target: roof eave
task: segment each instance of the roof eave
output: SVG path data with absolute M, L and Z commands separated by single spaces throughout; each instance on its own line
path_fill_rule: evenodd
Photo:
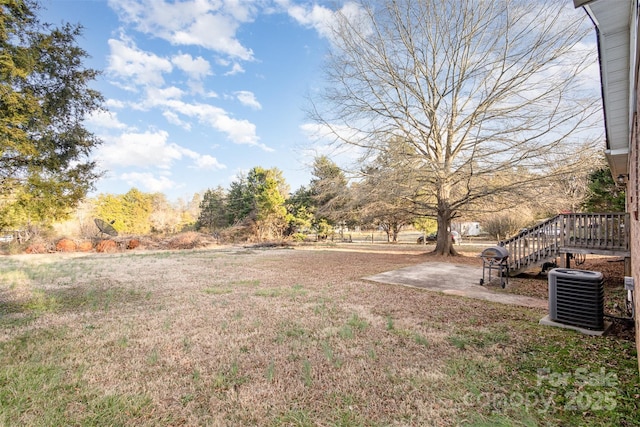
M 610 2 L 605 0 L 574 0 L 574 7 L 583 7 L 595 25 L 598 38 L 598 44 L 603 104 L 606 134 L 606 147 L 605 154 L 614 177 L 628 174 L 628 157 L 634 108 L 632 99 L 635 67 L 631 68 L 631 25 L 633 6 L 636 0 Z

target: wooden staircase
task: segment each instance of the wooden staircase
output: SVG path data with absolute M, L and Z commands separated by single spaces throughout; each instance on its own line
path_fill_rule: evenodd
M 574 254 L 595 254 L 630 257 L 629 240 L 629 213 L 572 213 L 558 215 L 529 229 L 524 230 L 517 235 L 500 242 L 499 245 L 507 248 L 509 252 L 509 275 L 514 276 L 544 263 L 554 261 L 560 256 Z

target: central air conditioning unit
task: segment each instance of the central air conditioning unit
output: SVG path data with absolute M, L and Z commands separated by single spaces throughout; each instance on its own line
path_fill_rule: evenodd
M 602 273 L 582 270 L 557 268 L 550 271 L 548 275 L 549 287 L 549 318 L 556 322 L 581 328 L 596 330 L 604 330 L 604 285 Z

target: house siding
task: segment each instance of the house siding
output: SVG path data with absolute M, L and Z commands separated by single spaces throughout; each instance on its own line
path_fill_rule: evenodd
M 621 175 L 626 178 L 626 210 L 629 214 L 629 236 L 630 258 L 625 265 L 625 275 L 631 274 L 635 282 L 634 299 L 636 346 L 638 350 L 638 368 L 640 373 L 640 199 L 639 176 L 640 156 L 638 112 L 640 112 L 640 24 L 640 0 L 574 0 L 574 7 L 585 7 L 597 29 L 599 38 L 599 57 L 601 68 L 603 102 L 606 114 L 607 146 L 619 153 L 608 157 L 615 180 Z M 625 45 L 625 49 L 618 49 L 621 44 Z
M 629 172 L 626 190 L 627 202 L 627 208 L 630 218 L 630 238 L 631 260 L 631 274 L 634 279 L 635 285 L 634 298 L 636 345 L 640 356 L 640 324 L 639 318 L 640 308 L 640 222 L 639 218 L 640 204 L 638 176 L 638 171 L 640 151 L 639 148 L 638 121 L 637 112 L 640 111 L 640 90 L 638 90 L 637 72 L 635 86 L 636 96 L 636 113 L 634 114 L 630 139 Z M 640 357 L 638 366 L 640 371 Z

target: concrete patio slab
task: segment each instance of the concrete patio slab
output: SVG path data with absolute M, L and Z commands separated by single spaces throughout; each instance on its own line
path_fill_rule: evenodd
M 548 308 L 548 302 L 542 299 L 499 292 L 478 284 L 483 276 L 481 267 L 439 262 L 427 262 L 391 271 L 381 273 L 363 278 L 365 280 L 381 283 L 406 286 L 439 292 L 449 295 L 454 295 L 514 305 L 536 308 Z

